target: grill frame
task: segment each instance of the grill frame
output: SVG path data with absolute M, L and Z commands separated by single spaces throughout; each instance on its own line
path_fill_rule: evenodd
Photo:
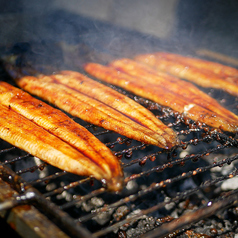
M 14 230 L 23 237 L 47 237 L 50 233 L 51 237 L 67 238 L 68 236 L 61 230 L 58 227 L 51 223 L 49 219 L 41 213 L 34 207 L 31 205 L 22 205 L 24 204 L 11 208 L 10 210 L 1 210 L 0 215 L 10 226 Z M 10 185 L 2 180 L 0 180 L 0 201 L 6 205 L 6 200 L 11 207 L 13 202 L 13 201 L 8 198 L 9 194 L 17 195 L 16 191 L 11 188 Z

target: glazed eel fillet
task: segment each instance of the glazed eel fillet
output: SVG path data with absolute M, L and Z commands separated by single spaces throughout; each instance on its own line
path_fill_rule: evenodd
M 221 115 L 224 108 L 221 106 L 206 94 L 206 100 L 203 101 L 204 93 L 191 84 L 174 77 L 173 77 L 161 72 L 159 77 L 157 71 L 128 59 L 123 59 L 112 62 L 110 66 L 105 66 L 93 63 L 89 63 L 85 65 L 86 72 L 104 81 L 121 87 L 133 93 L 151 100 L 165 106 L 167 106 L 181 113 L 195 121 L 200 121 L 210 126 L 232 132 L 237 132 L 238 128 L 237 117 L 236 115 L 228 111 L 230 116 L 229 118 Z M 216 112 L 217 105 L 219 105 L 218 111 L 222 112 Z
M 175 142 L 166 141 L 166 138 L 134 121 L 129 118 L 118 111 L 103 103 L 86 95 L 68 87 L 62 84 L 55 83 L 55 79 L 54 75 L 48 76 L 42 75 L 37 76 L 39 77 L 26 76 L 16 79 L 16 83 L 22 88 L 27 91 L 53 104 L 72 115 L 80 118 L 83 120 L 106 129 L 114 131 L 120 134 L 147 144 L 155 145 L 167 149 L 173 146 Z
M 63 84 L 79 92 L 87 95 L 101 102 L 106 104 L 130 118 L 148 129 L 152 130 L 156 134 L 163 137 L 166 141 L 167 145 L 170 147 L 174 146 L 176 142 L 176 135 L 173 130 L 168 127 L 155 117 L 153 113 L 148 110 L 128 97 L 112 89 L 111 88 L 93 80 L 86 76 L 80 73 L 72 71 L 62 71 L 58 74 L 54 74 L 53 79 L 54 79 L 54 83 Z
M 198 89 L 197 87 L 190 83 L 173 76 L 169 75 L 166 73 L 154 70 L 147 66 L 136 62 L 132 60 L 128 59 L 121 59 L 123 60 L 118 60 L 112 63 L 111 65 L 116 68 L 132 76 L 139 77 L 143 78 L 156 85 L 160 84 L 160 86 L 167 87 L 167 85 L 170 81 L 171 86 L 167 89 L 173 93 L 178 94 L 181 98 L 181 96 L 192 103 L 193 103 L 209 110 L 223 117 L 226 117 L 228 121 L 231 120 L 238 121 L 238 116 L 223 107 L 214 99 L 209 96 L 205 93 Z
M 231 67 L 225 66 L 221 64 L 194 58 L 186 57 L 180 55 L 161 52 L 157 52 L 159 53 L 151 54 L 139 55 L 135 57 L 136 61 L 144 63 L 153 67 L 158 70 L 166 72 L 178 77 L 186 79 L 195 83 L 203 87 L 209 87 L 214 88 L 221 89 L 231 94 L 231 95 L 238 96 L 238 70 Z
M 34 132 L 36 139 L 28 139 L 29 148 L 25 146 L 23 149 L 49 163 L 64 170 L 81 175 L 90 175 L 105 182 L 110 190 L 116 191 L 122 189 L 123 179 L 123 173 L 117 157 L 112 154 L 111 150 L 107 147 L 86 129 L 75 122 L 62 112 L 35 98 L 23 91 L 4 82 L 0 82 L 0 104 L 6 106 L 10 119 L 12 113 L 14 119 L 19 114 L 20 114 L 19 118 L 25 123 L 21 133 L 19 132 L 19 142 L 18 146 L 22 147 L 20 135 L 25 135 L 24 130 L 30 138 Z M 43 150 L 38 155 L 34 150 L 32 151 L 30 146 L 31 142 L 35 147 L 33 148 L 37 151 L 38 142 L 37 135 L 41 140 L 41 137 L 48 148 L 52 144 L 57 149 L 66 148 L 66 143 L 69 151 L 69 157 L 64 157 L 60 156 L 56 153 L 55 158 L 51 158 L 47 157 L 48 153 L 54 154 L 49 148 L 49 152 Z M 16 123 L 11 130 L 14 131 L 14 127 L 17 127 L 20 132 L 20 124 Z M 34 123 L 38 131 L 36 134 L 33 129 Z M 30 126 L 28 130 L 27 128 L 28 122 Z M 27 119 L 22 119 L 21 115 L 26 118 Z M 28 142 L 22 142 L 24 145 Z M 70 158 L 70 153 L 72 154 L 72 158 Z M 14 143 L 13 139 L 12 141 L 8 141 Z M 5 125 L 3 122 L 1 125 Z M 44 129 L 39 129 L 40 127 Z
M 119 168 L 114 168 L 111 172 L 111 168 L 101 156 L 98 156 L 97 161 L 87 157 L 74 147 L 63 141 L 58 137 L 50 133 L 50 132 L 39 126 L 32 121 L 14 111 L 11 106 L 7 106 L 0 104 L 0 138 L 17 147 L 24 150 L 32 155 L 37 157 L 48 163 L 61 169 L 69 172 L 83 176 L 92 176 L 97 179 L 105 181 L 106 180 L 108 188 L 113 191 L 121 190 L 122 182 L 122 174 L 116 158 L 112 159 L 112 164 L 116 165 Z M 37 104 L 41 109 L 45 105 L 41 102 Z
M 170 53 L 164 52 L 158 52 L 160 53 L 156 53 L 156 56 L 167 59 L 173 61 L 181 62 L 185 64 L 189 64 L 189 66 L 195 67 L 200 69 L 204 69 L 212 72 L 220 77 L 225 79 L 226 80 L 234 83 L 238 83 L 238 69 L 228 66 L 218 63 L 201 59 L 197 58 L 184 56 L 177 54 Z

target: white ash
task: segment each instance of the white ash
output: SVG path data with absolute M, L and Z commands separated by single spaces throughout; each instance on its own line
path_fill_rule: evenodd
M 238 188 L 238 177 L 234 177 L 232 178 L 231 178 L 222 182 L 221 187 L 222 190 L 224 191 L 236 189 Z
M 87 212 L 95 213 L 99 211 L 100 211 L 96 216 L 91 219 L 95 220 L 98 224 L 103 225 L 105 225 L 107 222 L 111 220 L 111 216 L 115 209 L 113 208 L 107 209 L 107 211 L 103 212 L 102 212 L 99 210 L 104 204 L 105 203 L 103 199 L 102 198 L 94 197 L 92 198 L 86 202 L 82 202 L 82 210 L 86 211 Z
M 46 187 L 46 191 L 51 191 L 57 188 L 57 187 L 56 183 L 52 183 L 54 182 L 47 184 Z
M 179 155 L 180 158 L 186 157 L 185 156 L 190 154 L 191 152 L 192 150 L 193 152 L 193 147 L 190 145 L 189 144 L 185 150 L 183 149 L 181 149 L 181 153 Z M 186 138 L 187 137 L 183 138 L 186 139 Z
M 189 152 L 187 151 L 182 151 L 179 156 L 180 158 L 184 158 L 185 156 L 189 155 Z
M 137 209 L 131 212 L 131 213 L 127 215 L 127 218 L 134 217 L 132 216 L 139 215 L 140 217 L 141 213 L 141 209 Z M 143 217 L 146 217 L 146 215 L 143 215 Z
M 178 210 L 176 208 L 175 210 L 171 212 L 171 217 L 176 218 L 174 219 L 179 218 Z
M 46 166 L 43 170 L 39 170 L 39 178 L 43 178 L 47 176 L 48 174 L 48 169 Z M 45 163 L 37 157 L 34 157 L 34 160 L 37 166 L 39 166 L 43 163 Z
M 114 211 L 114 208 L 109 208 L 111 209 L 106 209 L 108 210 L 104 212 L 100 212 L 99 214 L 92 218 L 92 220 L 95 220 L 98 224 L 103 225 L 104 225 L 109 221 L 111 220 L 111 216 Z M 96 210 L 93 210 L 91 211 L 92 213 L 97 212 L 97 208 Z
M 126 205 L 124 205 L 119 207 L 118 207 L 113 215 L 114 219 L 114 220 L 118 221 L 123 217 L 128 214 L 130 210 L 129 209 Z
M 235 168 L 234 163 L 229 164 L 231 165 L 224 165 L 222 168 L 221 174 L 224 176 L 228 175 L 229 174 L 233 171 L 234 171 Z
M 131 194 L 136 192 L 137 190 L 138 192 L 138 185 L 135 180 L 132 180 L 128 182 L 126 186 L 126 190 L 131 193 Z
M 104 201 L 102 198 L 94 197 L 92 198 L 86 202 L 82 202 L 82 209 L 87 212 L 93 211 L 92 210 L 103 206 L 105 202 Z
M 67 191 L 63 191 L 61 195 L 62 197 L 63 198 L 68 202 L 72 201 L 73 197 L 72 199 L 72 194 Z
M 166 203 L 165 207 L 168 211 L 172 210 L 172 208 L 173 210 L 176 204 L 173 202 L 171 202 L 167 204 Z M 169 197 L 165 197 L 165 202 L 169 202 L 171 199 Z

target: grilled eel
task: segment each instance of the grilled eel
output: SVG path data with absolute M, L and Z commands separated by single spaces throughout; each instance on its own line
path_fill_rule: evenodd
M 80 73 L 72 71 L 62 71 L 58 74 L 54 74 L 53 78 L 53 82 L 56 83 L 63 84 L 81 93 L 88 95 L 93 98 L 99 101 L 108 105 L 114 109 L 122 113 L 143 126 L 153 131 L 157 134 L 163 137 L 170 146 L 171 147 L 176 144 L 176 135 L 173 130 L 168 127 L 155 117 L 154 114 L 133 100 L 122 94 L 96 81 L 91 79 Z
M 166 149 L 170 148 L 174 145 L 174 141 L 171 142 L 166 140 L 163 136 L 137 123 L 124 115 L 118 111 L 105 104 L 98 101 L 88 96 L 78 92 L 62 84 L 54 83 L 54 79 L 53 75 L 51 76 L 40 75 L 37 77 L 30 76 L 26 76 L 19 78 L 15 80 L 18 85 L 25 90 L 53 104 L 72 115 L 80 118 L 88 122 L 106 129 L 114 131 L 120 134 L 139 141 L 143 143 L 155 145 Z
M 235 83 L 238 83 L 238 69 L 228 66 L 218 63 L 210 61 L 192 57 L 188 57 L 177 54 L 170 53 L 164 52 L 158 52 L 160 53 L 156 53 L 156 57 L 165 58 L 172 61 L 178 61 L 182 63 L 187 64 L 190 66 L 210 71 L 217 75 L 225 80 Z
M 86 129 L 75 122 L 64 113 L 33 97 L 27 93 L 5 82 L 0 82 L 0 103 L 11 108 L 14 111 L 20 114 L 59 138 L 67 143 L 76 149 L 100 168 L 106 171 L 106 174 L 111 174 L 111 183 L 107 178 L 107 182 L 109 189 L 118 190 L 122 188 L 123 180 L 123 173 L 118 159 L 112 154 L 111 150 L 94 136 Z
M 151 54 L 139 55 L 135 57 L 135 60 L 149 65 L 157 69 L 171 74 L 175 76 L 183 78 L 193 82 L 203 87 L 209 87 L 223 90 L 231 94 L 231 95 L 238 96 L 238 81 L 237 70 L 233 68 L 216 63 L 204 61 L 200 59 L 189 58 L 178 55 L 167 53 L 157 53 Z
M 159 83 L 162 86 L 167 85 L 168 81 L 172 83 L 171 87 L 169 87 L 169 91 L 170 91 L 183 97 L 193 103 L 209 110 L 223 117 L 226 117 L 228 121 L 230 120 L 238 121 L 238 116 L 223 107 L 214 99 L 209 96 L 205 93 L 198 89 L 197 87 L 190 83 L 175 77 L 171 76 L 166 73 L 162 72 L 152 69 L 148 66 L 141 64 L 129 59 L 122 59 L 120 60 L 114 61 L 111 65 L 119 70 L 128 74 L 132 76 L 145 78 L 144 79 L 154 83 L 155 85 Z
M 98 157 L 93 159 L 87 157 L 75 148 L 36 124 L 32 121 L 14 111 L 11 106 L 7 106 L 0 104 L 0 138 L 17 147 L 24 150 L 32 155 L 37 157 L 48 163 L 61 169 L 69 172 L 83 176 L 92 176 L 99 180 L 106 181 L 109 190 L 114 191 L 119 191 L 122 187 L 122 173 L 117 159 L 112 157 L 110 166 L 107 162 L 105 158 Z M 37 104 L 41 109 L 45 106 L 42 102 Z M 58 115 L 58 112 L 53 110 L 52 112 Z M 33 101 L 28 101 L 29 105 Z M 56 129 L 59 125 L 55 125 Z M 36 112 L 32 111 L 33 115 Z
M 116 61 L 109 66 L 105 66 L 94 63 L 90 63 L 86 64 L 84 69 L 91 75 L 100 79 L 104 81 L 121 87 L 140 96 L 147 98 L 158 103 L 162 105 L 167 106 L 185 115 L 195 121 L 199 121 L 204 123 L 212 127 L 221 129 L 232 132 L 237 132 L 238 130 L 237 120 L 230 119 L 218 114 L 215 110 L 213 111 L 209 110 L 206 105 L 210 104 L 205 101 L 204 104 L 197 104 L 197 102 L 202 101 L 203 93 L 199 89 L 196 96 L 193 95 L 192 90 L 188 92 L 184 95 L 183 93 L 185 88 L 185 90 L 190 88 L 191 84 L 187 83 L 189 84 L 185 87 L 174 82 L 183 81 L 174 77 L 170 76 L 171 81 L 165 77 L 166 80 L 161 81 L 164 77 L 157 77 L 152 73 L 149 78 L 148 75 L 144 77 L 140 75 L 134 76 L 127 74 L 122 71 L 122 67 L 116 67 Z M 133 66 L 129 64 L 129 60 L 126 60 L 129 68 L 131 67 L 133 71 Z M 166 77 L 168 75 L 161 73 Z M 149 72 L 144 71 L 144 74 Z M 205 99 L 208 100 L 208 95 Z M 192 101 L 190 97 L 194 99 Z M 151 79 L 154 77 L 153 81 Z M 151 70 L 153 69 L 147 68 Z

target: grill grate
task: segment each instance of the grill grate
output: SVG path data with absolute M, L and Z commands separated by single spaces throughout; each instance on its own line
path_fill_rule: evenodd
M 147 100 L 129 95 L 152 111 L 168 125 L 174 128 L 183 142 L 178 146 L 169 151 L 142 144 L 111 132 L 91 125 L 84 125 L 96 136 L 112 149 L 121 161 L 125 172 L 125 189 L 119 194 L 109 194 L 101 184 L 91 178 L 82 178 L 57 169 L 45 163 L 14 147 L 5 144 L 5 148 L 1 148 L 0 154 L 3 171 L 1 177 L 14 186 L 21 195 L 2 204 L 1 209 L 25 203 L 32 203 L 51 218 L 71 236 L 82 237 L 89 232 L 94 237 L 132 237 L 143 235 L 147 237 L 160 237 L 170 234 L 170 236 L 195 233 L 199 226 L 195 224 L 209 216 L 219 214 L 225 208 L 237 205 L 237 189 L 226 192 L 222 187 L 226 181 L 237 176 L 237 163 L 238 158 L 237 151 L 238 143 L 236 139 L 231 136 L 187 119 L 167 108 L 162 107 Z M 234 234 L 236 228 L 232 226 L 225 229 L 226 234 Z M 224 227 L 217 229 L 212 224 L 210 229 L 214 228 L 218 235 L 224 233 Z M 200 233 L 210 233 L 200 227 Z M 9 173 L 13 177 L 18 179 L 9 179 Z M 66 224 L 62 225 L 66 219 Z
M 13 187 L 19 193 L 7 197 L 0 205 L 0 209 L 6 209 L 21 204 L 31 204 L 35 206 L 70 237 L 137 237 L 141 235 L 145 237 L 203 237 L 233 237 L 238 231 L 237 180 L 232 181 L 237 178 L 238 157 L 237 152 L 237 137 L 228 133 L 223 133 L 194 122 L 169 109 L 142 98 L 133 95 L 113 86 L 109 86 L 125 94 L 146 107 L 166 124 L 174 129 L 183 143 L 169 152 L 149 145 L 144 145 L 101 128 L 86 124 L 82 120 L 74 119 L 83 125 L 115 152 L 116 156 L 121 159 L 125 175 L 126 188 L 119 194 L 110 194 L 99 182 L 92 179 L 73 175 L 57 169 L 2 141 L 0 145 L 0 177 Z M 25 36 L 26 43 L 18 43 L 14 46 L 6 46 L 5 42 L 0 47 L 1 55 L 11 55 L 19 54 L 16 63 L 19 67 L 32 66 L 38 70 L 52 73 L 56 70 L 64 69 L 75 70 L 86 62 L 106 63 L 116 58 L 129 57 L 134 55 L 162 50 L 185 54 L 196 55 L 194 49 L 201 47 L 210 47 L 210 41 L 183 43 L 188 41 L 184 38 L 165 41 L 152 36 L 145 35 L 101 22 L 89 19 L 60 10 L 40 17 L 36 28 L 35 18 L 25 16 L 30 24 L 25 25 L 24 33 L 32 33 Z M 221 91 L 210 89 L 206 90 L 202 89 L 215 98 L 226 108 L 238 115 L 237 99 Z M 2 80 L 12 82 L 10 78 L 6 73 L 0 61 L 0 74 Z M 221 50 L 227 49 L 223 44 L 217 42 L 213 49 Z M 234 44 L 231 52 L 228 48 L 229 53 L 234 55 Z M 64 34 L 66 27 L 68 34 Z M 20 29 L 18 34 L 22 35 Z

